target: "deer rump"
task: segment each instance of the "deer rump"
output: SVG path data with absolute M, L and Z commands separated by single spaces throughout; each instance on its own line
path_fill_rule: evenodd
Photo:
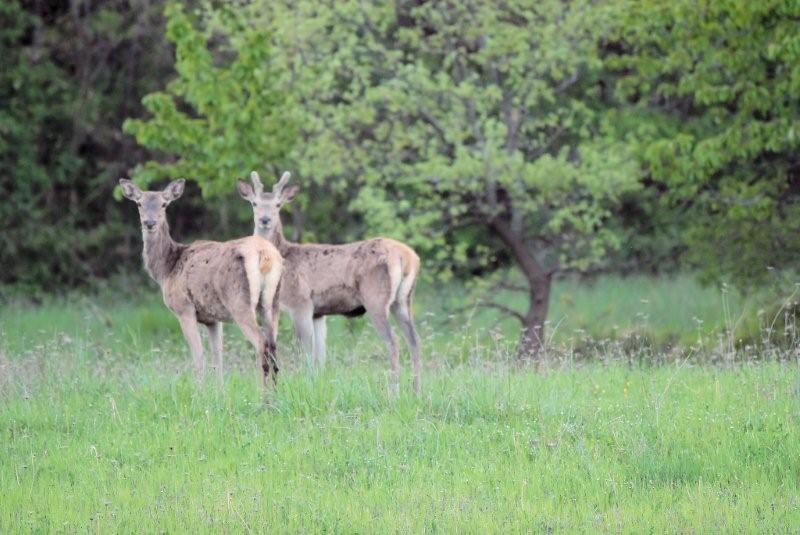
M 184 252 L 181 258 L 182 265 L 177 271 L 175 294 L 180 294 L 182 289 L 196 311 L 197 320 L 206 325 L 218 322 L 233 321 L 234 308 L 245 310 L 251 309 L 255 306 L 263 306 L 262 299 L 268 286 L 277 285 L 278 281 L 272 278 L 280 278 L 273 266 L 266 244 L 259 243 L 259 238 L 249 237 L 229 242 L 198 241 L 189 246 Z
M 364 305 L 366 282 L 370 279 L 372 289 L 379 287 L 388 303 L 393 301 L 394 295 L 399 289 L 395 287 L 407 274 L 408 262 L 395 261 L 393 247 L 397 242 L 382 237 L 343 245 L 309 244 L 289 248 L 284 257 L 287 269 L 284 274 L 281 302 L 284 308 L 291 308 L 292 295 L 308 295 L 313 303 L 313 315 L 315 319 L 329 315 L 340 315 L 348 317 L 357 317 L 367 313 Z M 399 272 L 391 273 L 392 268 Z

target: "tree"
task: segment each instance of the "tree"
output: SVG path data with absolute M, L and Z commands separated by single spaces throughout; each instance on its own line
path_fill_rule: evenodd
M 330 3 L 298 2 L 276 7 L 274 3 L 259 4 L 265 18 L 253 20 L 257 27 L 269 19 L 279 26 L 275 33 L 284 68 L 293 74 L 293 91 L 305 114 L 300 122 L 302 139 L 292 155 L 303 175 L 334 183 L 357 183 L 360 189 L 350 208 L 364 214 L 372 234 L 387 234 L 405 239 L 423 251 L 424 267 L 446 273 L 466 264 L 489 272 L 509 258 L 522 274 L 522 285 L 505 285 L 523 291 L 530 301 L 526 311 L 511 310 L 499 303 L 486 302 L 515 316 L 524 328 L 517 354 L 524 359 L 542 352 L 552 279 L 563 273 L 597 266 L 620 241 L 608 223 L 621 195 L 638 188 L 638 168 L 626 144 L 618 140 L 606 117 L 598 42 L 610 26 L 613 13 L 584 1 L 444 2 L 385 3 L 352 1 Z
M 164 162 L 151 161 L 137 167 L 135 174 L 140 184 L 145 185 L 157 179 L 186 177 L 199 182 L 205 196 L 232 192 L 236 177 L 244 176 L 251 171 L 283 160 L 296 135 L 292 119 L 292 103 L 277 85 L 279 77 L 272 65 L 273 52 L 269 33 L 262 28 L 244 24 L 232 6 L 201 12 L 198 22 L 193 20 L 178 2 L 166 7 L 167 36 L 176 46 L 175 68 L 179 76 L 169 83 L 166 90 L 147 95 L 142 103 L 153 116 L 147 119 L 128 119 L 123 130 L 134 135 L 139 143 L 177 158 Z
M 684 237 L 692 261 L 703 269 L 707 280 L 731 278 L 743 288 L 767 280 L 768 268 L 797 268 L 797 252 L 800 248 L 800 79 L 800 4 L 788 0 L 759 0 L 748 2 L 706 0 L 699 2 L 684 0 L 666 3 L 653 0 L 630 2 L 619 21 L 608 64 L 622 73 L 618 86 L 621 95 L 634 105 L 627 114 L 634 122 L 650 125 L 643 133 L 641 155 L 651 179 L 665 189 L 677 219 L 685 221 Z
M 156 87 L 170 70 L 170 50 L 162 36 L 161 0 L 102 0 L 90 3 L 74 1 L 64 2 L 0 2 L 0 196 L 4 200 L 0 205 L 0 283 L 23 285 L 28 289 L 58 289 L 87 282 L 91 277 L 108 275 L 139 254 L 127 245 L 135 235 L 135 228 L 122 223 L 123 213 L 111 200 L 116 178 L 148 153 L 119 131 L 123 117 L 139 112 L 141 94 Z
M 47 214 L 42 208 L 42 192 L 49 190 L 54 174 L 56 181 L 72 172 L 82 162 L 68 151 L 68 136 L 64 135 L 65 125 L 69 119 L 66 106 L 73 94 L 66 78 L 52 62 L 47 59 L 37 61 L 26 46 L 36 18 L 22 9 L 17 2 L 2 2 L 0 7 L 0 101 L 4 104 L 0 110 L 0 184 L 4 199 L 0 206 L 0 220 L 3 230 L 0 234 L 0 264 L 4 266 L 0 277 L 7 282 L 30 284 L 44 277 L 48 267 L 61 263 L 44 261 L 37 266 L 34 262 L 38 251 L 45 247 L 51 248 L 51 254 L 58 255 L 71 252 L 59 247 L 58 232 L 49 229 Z

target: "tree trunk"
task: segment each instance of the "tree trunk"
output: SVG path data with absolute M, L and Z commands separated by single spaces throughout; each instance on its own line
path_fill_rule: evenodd
M 495 218 L 488 223 L 490 227 L 510 250 L 527 280 L 529 289 L 529 307 L 527 313 L 522 319 L 522 331 L 517 350 L 517 357 L 523 361 L 539 358 L 544 347 L 545 323 L 548 313 L 552 274 L 543 267 L 535 256 L 528 248 L 523 236 L 514 231 L 508 221 L 500 218 Z
M 529 308 L 522 320 L 522 330 L 517 350 L 517 358 L 521 361 L 535 360 L 542 356 L 545 345 L 545 329 L 548 312 L 552 279 L 549 274 L 542 277 L 528 278 L 529 290 Z

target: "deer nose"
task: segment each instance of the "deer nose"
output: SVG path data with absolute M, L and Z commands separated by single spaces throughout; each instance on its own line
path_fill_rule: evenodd
M 259 220 L 262 225 L 266 225 L 269 223 L 270 219 L 269 217 L 265 216 L 264 216 L 259 219 Z
M 155 227 L 157 222 L 154 220 L 147 220 L 143 221 L 144 226 L 148 229 L 151 230 Z

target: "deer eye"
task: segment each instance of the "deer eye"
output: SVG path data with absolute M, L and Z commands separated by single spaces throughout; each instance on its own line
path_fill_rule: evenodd
M 162 208 L 166 207 L 168 203 L 167 202 L 163 202 L 161 206 L 162 206 Z
M 256 203 L 255 202 L 251 202 L 252 206 L 255 207 L 256 207 Z

